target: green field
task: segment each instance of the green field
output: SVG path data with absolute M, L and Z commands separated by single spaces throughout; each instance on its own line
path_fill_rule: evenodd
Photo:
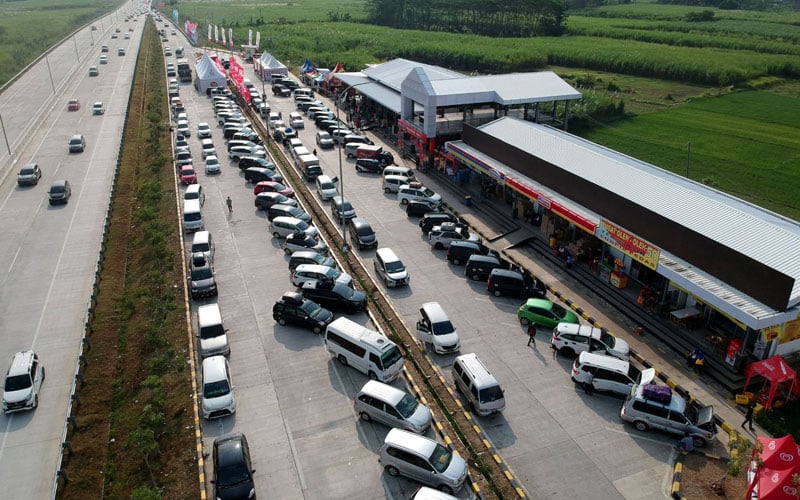
M 23 0 L 0 3 L 0 85 L 6 82 L 25 66 L 71 32 L 104 14 L 112 11 L 121 1 L 115 0 Z

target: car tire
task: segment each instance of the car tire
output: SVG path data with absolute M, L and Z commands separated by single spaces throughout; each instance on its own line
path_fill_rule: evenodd
M 693 445 L 695 448 L 699 448 L 703 447 L 707 444 L 706 443 L 705 439 L 702 438 L 697 436 L 692 436 Z
M 378 380 L 377 374 L 370 370 L 368 373 L 368 376 L 370 380 Z
M 359 415 L 360 419 L 366 422 L 372 421 L 370 415 L 366 412 L 361 412 Z
M 438 490 L 450 496 L 453 492 L 452 488 L 447 485 L 442 484 L 437 487 Z
M 452 265 L 460 265 L 460 259 L 456 258 L 455 258 L 450 261 Z
M 636 420 L 633 424 L 636 429 L 640 431 L 645 431 L 649 429 L 649 425 L 645 422 L 640 420 Z
M 390 194 L 392 192 L 390 188 L 386 187 L 385 189 L 384 187 L 384 191 L 386 194 Z
M 495 297 L 500 297 L 502 294 L 500 290 L 494 290 L 493 293 Z
M 321 334 L 323 330 L 322 331 L 322 327 L 318 326 L 316 326 L 312 328 L 312 332 L 316 334 Z
M 434 248 L 437 250 L 441 250 L 445 248 L 441 242 L 437 242 L 434 244 Z
M 286 320 L 282 317 L 278 319 L 278 323 L 282 326 L 285 326 L 286 324 Z
M 565 347 L 559 350 L 559 352 L 563 355 L 567 357 L 574 357 L 576 354 L 574 350 L 569 347 Z
M 42 367 L 42 381 L 44 381 L 46 377 L 46 372 L 44 367 Z
M 519 321 L 522 326 L 526 326 L 530 325 L 530 321 L 529 319 L 524 317 L 520 317 L 519 320 Z
M 33 405 L 33 408 L 37 408 L 38 407 L 39 397 L 38 399 L 38 394 L 36 394 L 35 397 Z
M 278 232 L 274 232 L 273 235 L 274 238 L 279 239 L 280 239 L 280 234 Z
M 400 201 L 400 203 L 403 205 L 408 205 L 409 201 L 409 200 L 405 198 Z
M 399 476 L 399 471 L 396 467 L 392 466 L 385 466 L 385 471 L 391 476 L 395 477 Z
M 291 249 L 287 248 L 284 249 L 285 254 L 290 256 L 293 252 Z
M 337 358 L 341 365 L 343 366 L 347 366 L 348 364 L 347 358 L 343 355 L 339 355 Z

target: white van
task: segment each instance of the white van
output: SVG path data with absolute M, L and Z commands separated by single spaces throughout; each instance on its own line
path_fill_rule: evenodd
M 479 415 L 484 416 L 498 412 L 502 412 L 505 408 L 504 392 L 495 378 L 473 352 L 456 357 L 452 369 L 452 375 L 455 383 L 460 392 L 466 397 L 472 410 Z
M 395 175 L 405 177 L 408 184 L 408 180 L 414 180 L 414 171 L 407 167 L 393 165 L 389 165 L 383 169 L 383 176 Z
M 327 175 L 319 175 L 316 180 L 317 191 L 322 201 L 327 201 L 338 194 L 337 183 Z
M 202 413 L 204 419 L 221 418 L 235 413 L 235 402 L 229 364 L 227 359 L 223 356 L 213 356 L 204 359 L 202 365 L 202 376 L 203 380 L 202 393 Z
M 401 205 L 406 205 L 411 201 L 417 201 L 427 203 L 433 207 L 439 207 L 442 203 L 442 199 L 441 195 L 424 186 L 420 186 L 416 187 L 411 185 L 403 185 L 398 190 L 398 200 Z
M 296 160 L 299 156 L 311 154 L 311 152 L 304 146 L 302 145 L 297 147 L 293 147 L 291 150 L 292 157 Z
M 193 235 L 192 244 L 190 248 L 190 254 L 202 253 L 206 260 L 213 263 L 215 248 L 213 240 L 210 232 L 204 230 L 202 231 L 198 231 Z
M 387 287 L 391 287 L 403 285 L 408 285 L 410 282 L 410 276 L 405 266 L 392 249 L 388 248 L 379 248 L 376 252 L 374 260 L 374 266 L 376 274 L 383 280 Z
M 397 175 L 389 175 L 383 177 L 382 187 L 385 193 L 397 193 L 401 186 L 408 185 L 409 179 L 405 177 Z
M 365 384 L 354 399 L 354 405 L 355 411 L 363 421 L 375 420 L 388 426 L 401 428 L 418 433 L 424 433 L 430 426 L 432 418 L 429 408 L 425 405 L 420 403 L 409 393 L 386 384 L 372 380 Z
M 298 157 L 296 161 L 297 168 L 299 169 L 307 181 L 312 181 L 318 177 L 322 172 L 319 160 L 314 154 L 303 154 Z
M 313 98 L 313 93 L 311 89 L 309 88 L 298 88 L 293 91 L 294 100 L 297 101 L 298 97 L 303 96 L 311 98 Z
M 340 316 L 326 327 L 325 343 L 327 350 L 345 366 L 349 365 L 372 378 L 385 382 L 390 382 L 400 375 L 403 365 L 403 358 L 395 343 L 386 337 L 346 318 Z
M 190 200 L 195 199 L 199 200 L 201 207 L 204 205 L 204 198 L 205 198 L 203 190 L 200 184 L 189 184 L 184 193 L 184 200 Z
M 199 306 L 197 314 L 198 318 L 198 334 L 200 349 L 200 353 L 203 358 L 219 355 L 227 356 L 230 352 L 230 348 L 227 336 L 227 331 L 223 325 L 221 314 L 218 303 Z
M 416 334 L 420 341 L 426 344 L 431 344 L 434 350 L 438 354 L 446 354 L 459 351 L 461 346 L 459 337 L 456 329 L 441 306 L 438 302 L 429 302 L 422 305 L 419 311 L 419 318 L 416 324 Z
M 582 352 L 574 363 L 572 368 L 571 377 L 574 382 L 584 384 L 592 374 L 592 385 L 595 390 L 611 392 L 627 396 L 631 391 L 632 387 L 636 385 L 645 385 L 653 383 L 655 376 L 655 368 L 649 368 L 639 370 L 628 362 L 614 357 L 587 352 Z
M 204 228 L 200 202 L 196 199 L 191 199 L 189 200 L 184 200 L 183 209 L 183 223 L 185 232 L 195 232 Z

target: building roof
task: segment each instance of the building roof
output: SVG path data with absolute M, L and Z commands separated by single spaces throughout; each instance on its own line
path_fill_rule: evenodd
M 800 223 L 694 181 L 556 129 L 512 118 L 504 117 L 479 127 L 484 132 L 601 187 L 612 191 L 644 208 L 704 235 L 795 279 L 788 303 L 789 308 L 800 305 L 800 261 L 797 257 L 800 246 Z M 662 251 L 657 271 L 683 286 L 692 285 L 714 295 L 705 299 L 711 304 L 721 307 L 724 312 L 734 313 L 740 311 L 756 321 L 745 321 L 740 312 L 737 317 L 753 328 L 772 326 L 779 317 L 781 322 L 796 318 L 798 312 L 780 313 L 741 292 L 666 251 Z M 492 160 L 493 165 L 519 179 L 525 179 L 533 185 L 538 184 L 509 167 Z M 469 147 L 460 141 L 453 144 L 461 148 Z M 589 215 L 585 209 L 578 213 Z
M 399 93 L 401 90 L 402 82 L 414 68 L 422 68 L 430 81 L 443 80 L 462 79 L 467 77 L 463 74 L 435 66 L 399 58 L 385 63 L 370 67 L 362 72 L 369 78 L 391 88 Z

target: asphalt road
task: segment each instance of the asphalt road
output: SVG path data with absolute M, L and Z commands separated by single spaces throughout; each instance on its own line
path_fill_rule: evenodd
M 0 235 L 0 359 L 3 371 L 16 351 L 32 349 L 38 353 L 47 373 L 36 411 L 0 416 L 0 480 L 5 498 L 48 498 L 51 493 L 85 316 L 89 302 L 113 170 L 116 164 L 128 93 L 133 74 L 134 56 L 117 57 L 116 47 L 127 47 L 129 54 L 137 51 L 143 23 L 123 23 L 136 29 L 129 40 L 109 40 L 113 27 L 124 27 L 113 14 L 96 23 L 98 31 L 83 30 L 38 63 L 0 96 L 3 121 L 14 156 L 0 156 Z M 49 206 L 46 194 L 54 179 L 67 179 L 72 185 L 72 196 L 67 205 Z M 44 175 L 35 187 L 17 187 L 16 172 L 26 162 L 38 162 Z M 88 66 L 97 64 L 101 41 L 114 48 L 98 77 L 88 77 Z M 82 153 L 68 153 L 67 140 L 76 132 L 85 135 L 88 148 Z M 104 115 L 92 116 L 93 101 L 103 101 L 108 109 Z M 67 111 L 67 99 L 78 98 L 82 104 L 80 111 Z

